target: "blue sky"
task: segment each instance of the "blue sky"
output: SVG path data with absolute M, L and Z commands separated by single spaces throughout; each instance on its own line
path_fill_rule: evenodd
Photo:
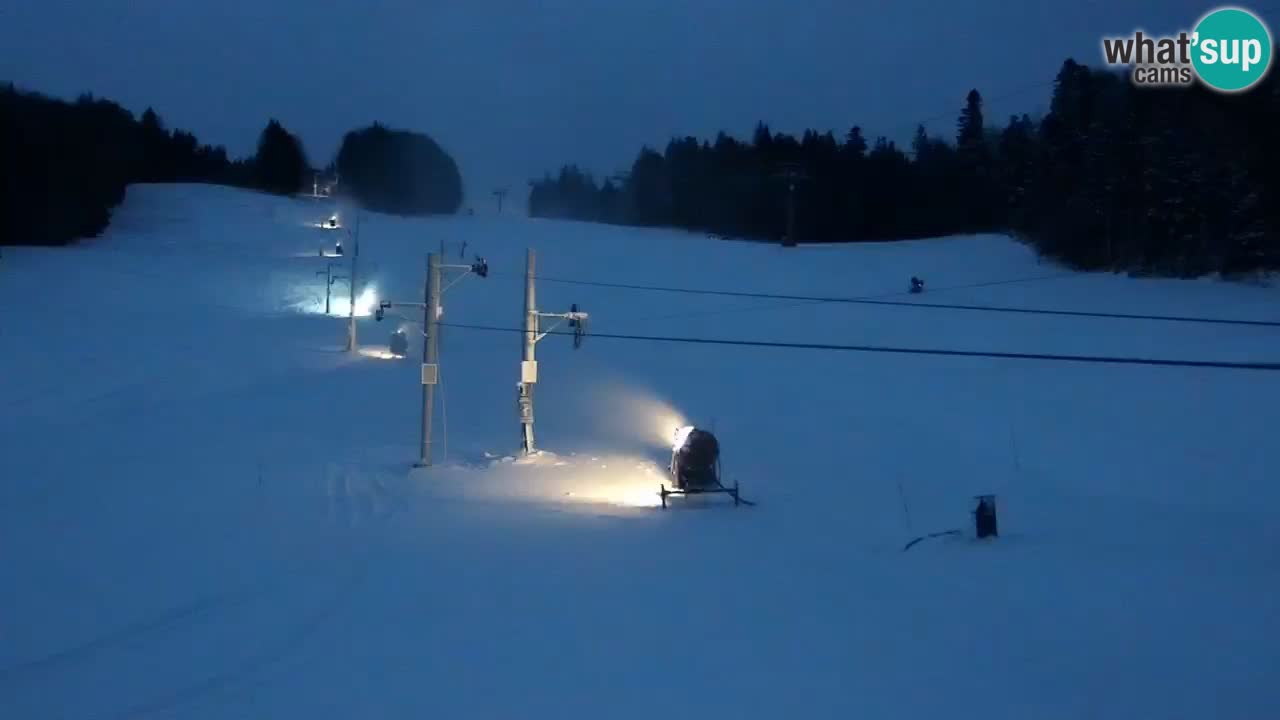
M 453 0 L 315 0 L 127 0 L 9 0 L 0 9 L 0 79 L 63 97 L 86 91 L 116 99 L 136 112 L 152 104 L 172 127 L 183 127 L 237 155 L 249 153 L 266 119 L 274 115 L 302 137 L 313 160 L 328 161 L 346 129 L 376 121 L 429 132 L 459 160 L 471 203 L 489 204 L 489 191 L 500 184 L 522 191 L 526 180 L 571 160 L 602 174 L 626 168 L 643 142 L 660 148 L 672 134 L 708 136 L 720 128 L 745 136 L 759 119 L 790 133 L 808 126 L 842 132 L 852 125 L 905 142 L 920 119 L 935 118 L 929 129 L 949 137 L 966 92 L 974 86 L 990 99 L 986 116 L 1002 123 L 1010 113 L 1044 111 L 1051 79 L 1066 56 L 1097 65 L 1102 35 L 1183 30 L 1216 4 L 1171 0 L 1075 0 L 1051 3 L 1000 0 L 863 2 L 858 0 Z

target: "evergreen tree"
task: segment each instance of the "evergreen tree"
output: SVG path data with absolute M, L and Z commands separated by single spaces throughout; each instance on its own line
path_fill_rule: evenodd
M 375 211 L 411 215 L 456 213 L 464 201 L 461 174 L 455 161 L 433 138 L 422 133 L 387 128 L 378 122 L 371 126 L 346 133 L 335 162 L 336 172 L 341 178 L 341 186 L 366 208 Z M 549 207 L 556 206 L 546 192 L 537 200 Z M 531 210 L 536 199 L 530 198 Z
M 847 134 L 842 148 L 843 152 L 850 158 L 860 158 L 864 157 L 867 151 L 868 147 L 867 143 L 863 135 L 861 127 L 857 126 L 853 126 Z
M 309 166 L 301 141 L 290 133 L 275 119 L 271 119 L 260 135 L 254 162 L 258 186 L 266 191 L 282 194 L 291 194 L 296 192 L 303 186 Z
M 982 107 L 983 103 L 979 90 L 973 89 L 967 94 L 965 107 L 961 111 L 957 124 L 956 152 L 958 165 L 955 186 L 959 191 L 960 208 L 955 219 L 960 228 L 967 231 L 976 231 L 992 227 L 1001 214 L 997 210 L 999 200 L 994 181 L 991 153 L 989 149 Z
M 665 157 L 650 148 L 642 148 L 631 169 L 628 181 L 628 191 L 633 199 L 635 216 L 634 221 L 637 225 L 660 226 L 668 226 L 672 223 L 674 207 L 671 189 L 671 184 Z
M 984 124 L 981 96 L 977 89 L 973 89 L 966 95 L 966 105 L 962 110 L 957 123 L 957 149 L 964 155 L 976 154 L 982 151 L 985 143 Z
M 1000 200 L 1004 211 L 1005 225 L 1016 227 L 1024 222 L 1036 159 L 1035 126 L 1030 117 L 1025 114 L 1021 117 L 1011 116 L 1008 124 L 999 137 L 998 150 L 997 184 L 1000 190 Z
M 86 94 L 69 103 L 21 90 L 10 84 L 0 88 L 0 186 L 0 244 L 60 245 L 95 236 L 109 224 L 112 210 L 124 199 L 127 185 L 136 182 L 170 182 L 175 179 L 171 168 L 180 162 L 203 158 L 203 164 L 189 163 L 191 181 L 226 182 L 227 157 L 197 143 L 190 133 L 182 133 L 176 146 L 156 111 L 148 108 L 139 119 L 115 103 Z
M 1280 75 L 1272 74 L 1251 92 L 1227 96 L 1199 88 L 1139 89 L 1114 72 L 1097 72 L 1068 59 L 1058 71 L 1048 114 L 1038 122 L 1027 115 L 1012 115 L 1003 129 L 987 128 L 981 93 L 970 91 L 957 119 L 954 144 L 928 135 L 923 125 L 915 130 L 910 157 L 883 136 L 870 148 L 856 124 L 838 142 L 832 133 L 806 129 L 797 139 L 758 122 L 748 142 L 718 132 L 713 143 L 690 137 L 673 139 L 662 153 L 643 148 L 623 185 L 584 183 L 581 170 L 534 183 L 530 211 L 645 225 L 670 225 L 722 235 L 777 240 L 786 229 L 789 171 L 798 170 L 809 179 L 795 187 L 796 233 L 805 241 L 882 240 L 973 232 L 1012 231 L 1046 255 L 1080 267 L 1191 275 L 1215 271 L 1242 273 L 1280 264 L 1280 143 Z

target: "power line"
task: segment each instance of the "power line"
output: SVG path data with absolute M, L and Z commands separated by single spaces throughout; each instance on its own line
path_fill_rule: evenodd
M 872 300 L 850 300 L 855 303 L 878 305 L 924 307 L 930 308 L 973 311 L 1050 315 L 1062 316 L 1189 323 L 1273 327 L 1280 327 L 1280 321 L 1251 320 L 1186 316 L 1154 315 L 1044 309 L 934 303 L 916 303 L 904 301 Z
M 792 301 L 803 303 L 842 303 L 971 311 L 1131 320 L 1268 327 L 1280 327 L 1280 321 L 1145 314 L 1012 307 L 880 299 L 873 297 L 810 296 L 746 291 L 717 290 L 583 280 L 564 278 L 538 277 L 543 282 L 605 288 L 668 293 Z M 1056 276 L 992 282 L 986 285 L 993 285 L 1049 279 Z
M 1241 362 L 1107 356 L 962 350 L 882 346 L 747 340 L 594 333 L 590 337 L 606 339 L 674 343 L 852 352 L 863 352 L 1005 359 L 1013 359 L 1100 364 L 1111 364 L 1275 371 L 1280 370 L 1280 363 Z M 469 324 L 440 323 L 445 326 L 481 331 L 513 333 L 524 333 L 523 329 Z M 551 331 L 544 334 L 573 334 L 562 331 Z
M 701 311 L 689 311 L 637 318 L 635 320 L 651 320 L 684 317 L 718 315 L 757 311 L 768 311 L 823 304 L 828 304 L 828 300 L 801 300 L 790 302 L 764 305 L 760 304 L 741 307 L 716 309 Z M 1001 285 L 1080 277 L 1079 273 L 1059 273 L 1059 274 L 985 282 L 979 283 L 931 288 L 931 293 L 955 290 L 981 288 Z M 879 294 L 859 296 L 851 299 L 866 300 L 904 296 L 908 292 L 897 291 Z

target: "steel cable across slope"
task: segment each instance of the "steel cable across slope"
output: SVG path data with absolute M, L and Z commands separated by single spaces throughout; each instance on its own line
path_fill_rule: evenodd
M 821 296 L 745 291 L 721 290 L 587 280 L 539 276 L 535 280 L 550 283 L 651 292 L 791 301 L 798 304 L 821 303 L 850 304 L 987 312 L 1129 320 L 1266 327 L 1280 327 L 1280 320 L 1257 320 L 1177 315 L 1165 315 L 1037 308 L 1027 308 L 951 303 L 919 302 L 862 297 Z M 1060 276 L 1043 277 L 978 284 L 970 287 L 980 287 L 1055 278 Z
M 591 338 L 669 343 L 755 347 L 782 349 L 923 355 L 1108 364 L 1274 371 L 1280 370 L 1280 363 L 1197 360 L 1094 355 L 1077 355 L 1044 353 L 988 351 L 865 345 L 846 345 L 840 344 L 666 336 L 603 333 L 591 333 Z M 480 331 L 512 333 L 526 333 L 524 329 L 516 328 L 455 323 L 439 323 L 443 326 Z M 559 331 L 544 331 L 540 334 L 573 336 L 573 332 Z

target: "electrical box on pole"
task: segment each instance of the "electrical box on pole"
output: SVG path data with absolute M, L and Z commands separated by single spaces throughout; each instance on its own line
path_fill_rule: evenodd
M 438 384 L 438 364 L 430 364 L 424 363 L 421 367 L 421 383 L 425 386 Z

